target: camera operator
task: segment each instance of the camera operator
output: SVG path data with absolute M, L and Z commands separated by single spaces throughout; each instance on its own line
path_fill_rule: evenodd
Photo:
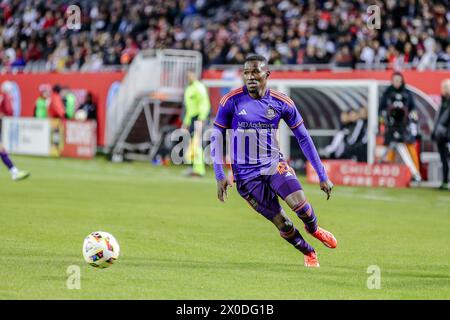
M 418 136 L 418 116 L 412 94 L 406 89 L 403 75 L 398 72 L 394 72 L 392 76 L 392 83 L 383 94 L 379 111 L 381 119 L 384 123 L 385 127 L 384 143 L 388 148 L 386 159 L 389 162 L 395 162 L 395 149 L 399 152 L 405 162 L 409 166 L 415 181 L 420 181 L 419 166 L 419 157 L 415 147 L 415 143 Z M 402 149 L 406 147 L 407 151 Z

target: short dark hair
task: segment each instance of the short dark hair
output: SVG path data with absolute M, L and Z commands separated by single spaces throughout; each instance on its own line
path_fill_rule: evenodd
M 404 80 L 404 77 L 402 73 L 398 71 L 394 71 L 396 72 L 393 72 L 391 78 L 393 78 L 395 76 L 399 76 L 403 79 L 401 80 Z
M 258 54 L 251 54 L 246 57 L 245 62 L 256 61 L 262 62 L 267 65 L 268 63 L 267 59 L 263 56 Z
M 60 93 L 61 89 L 61 86 L 58 84 L 57 84 L 53 86 L 53 92 L 55 92 Z

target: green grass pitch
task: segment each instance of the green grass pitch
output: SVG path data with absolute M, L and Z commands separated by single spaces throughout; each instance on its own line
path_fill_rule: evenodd
M 338 249 L 330 250 L 308 235 L 304 235 L 317 250 L 321 269 L 306 269 L 303 265 L 303 256 L 280 237 L 274 226 L 249 208 L 233 188 L 225 205 L 217 201 L 214 177 L 210 171 L 207 178 L 194 180 L 182 177 L 182 168 L 154 167 L 146 163 L 112 164 L 100 158 L 92 161 L 34 158 L 14 156 L 17 166 L 32 170 L 32 178 L 21 182 L 12 182 L 5 168 L 0 169 L 0 299 L 408 299 L 450 299 L 450 192 L 421 189 L 380 189 L 344 187 L 336 186 L 329 202 L 316 185 L 304 184 L 305 191 L 317 214 L 321 225 L 334 233 L 338 240 Z M 81 249 L 84 236 L 97 229 L 112 233 L 121 244 L 121 257 L 110 269 L 101 270 L 90 267 L 82 258 Z M 78 264 L 81 271 L 81 289 L 67 290 L 67 267 Z M 381 273 L 381 288 L 369 290 L 367 268 L 372 265 L 379 266 Z M 303 230 L 302 222 L 293 214 L 289 214 L 298 226 Z

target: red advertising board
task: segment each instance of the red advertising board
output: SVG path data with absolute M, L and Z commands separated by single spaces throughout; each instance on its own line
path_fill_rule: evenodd
M 96 135 L 97 127 L 95 121 L 88 121 L 84 122 L 78 121 L 64 121 L 64 146 L 61 153 L 61 157 L 66 157 L 90 159 L 94 157 L 96 153 L 97 140 Z
M 26 73 L 10 74 L 8 73 L 0 75 L 0 84 L 4 81 L 9 81 L 13 82 L 14 93 L 13 96 L 13 105 L 21 117 L 32 117 L 33 115 L 36 100 L 39 95 L 39 86 L 43 84 L 53 85 L 58 84 L 63 87 L 70 88 L 77 97 L 77 104 L 80 103 L 79 99 L 83 99 L 87 92 L 92 93 L 94 101 L 97 107 L 97 117 L 98 121 L 97 132 L 98 144 L 104 146 L 104 134 L 106 126 L 106 115 L 108 104 L 108 100 L 115 83 L 120 83 L 126 73 L 122 72 L 103 72 L 95 73 L 69 72 L 67 73 Z
M 361 163 L 349 160 L 329 160 L 323 162 L 326 171 L 329 178 L 334 184 L 339 185 L 378 187 L 389 187 L 391 188 L 408 187 L 411 179 L 411 174 L 409 170 L 405 165 L 397 164 L 375 164 L 371 165 L 366 163 Z M 319 183 L 317 175 L 310 163 L 308 163 L 306 169 L 307 177 L 307 181 L 311 183 Z

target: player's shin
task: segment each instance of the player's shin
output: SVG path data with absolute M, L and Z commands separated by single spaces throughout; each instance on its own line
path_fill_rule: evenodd
M 317 216 L 315 214 L 314 210 L 311 205 L 306 201 L 308 200 L 304 200 L 304 201 L 292 209 L 303 222 L 308 232 L 312 234 L 313 233 L 317 230 L 318 226 L 317 220 Z
M 2 161 L 8 169 L 9 170 L 13 169 L 14 167 L 14 166 L 8 155 L 6 151 L 0 151 L 0 157 Z
M 284 228 L 283 230 L 280 230 L 280 234 L 282 238 L 283 238 L 304 254 L 307 254 L 313 251 L 314 251 L 313 247 L 305 241 L 297 229 L 292 225 L 288 228 Z

